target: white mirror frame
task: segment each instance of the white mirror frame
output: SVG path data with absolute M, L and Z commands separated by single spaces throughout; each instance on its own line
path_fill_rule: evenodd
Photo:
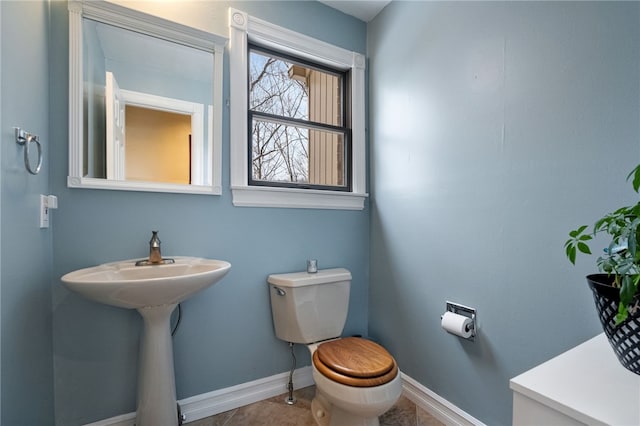
M 71 188 L 80 188 L 199 194 L 220 195 L 222 191 L 222 159 L 223 55 L 227 38 L 104 1 L 70 1 L 68 5 L 69 13 L 69 173 L 66 185 Z M 83 17 L 198 49 L 211 52 L 214 56 L 213 97 L 211 118 L 209 125 L 213 127 L 213 145 L 211 149 L 211 185 L 191 185 L 92 178 L 83 176 L 83 56 L 83 42 L 82 21 Z

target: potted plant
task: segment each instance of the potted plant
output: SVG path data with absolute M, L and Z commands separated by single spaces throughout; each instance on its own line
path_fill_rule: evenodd
M 622 365 L 640 376 L 640 294 L 639 290 L 640 278 L 640 201 L 634 205 L 619 208 L 600 219 L 591 227 L 584 225 L 570 232 L 569 237 L 565 244 L 565 253 L 570 262 L 574 264 L 578 253 L 592 254 L 589 243 L 597 234 L 605 234 L 609 236 L 609 245 L 597 259 L 597 265 L 600 273 L 587 276 L 587 281 L 592 291 L 600 319 L 606 335 Z M 636 194 L 640 189 L 640 164 L 628 175 L 627 180 L 631 180 Z

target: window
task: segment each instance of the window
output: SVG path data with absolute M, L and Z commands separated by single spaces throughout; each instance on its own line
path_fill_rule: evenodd
M 249 97 L 248 114 L 250 149 L 249 185 L 257 185 L 302 188 L 310 188 L 348 191 L 351 187 L 349 168 L 350 148 L 350 130 L 347 126 L 344 91 L 346 72 L 325 68 L 260 47 L 249 45 L 249 68 L 248 89 Z
M 234 9 L 230 9 L 231 175 L 231 185 L 234 206 L 243 206 L 351 209 L 362 209 L 367 196 L 365 189 L 364 114 L 364 56 L 325 43 L 254 18 Z

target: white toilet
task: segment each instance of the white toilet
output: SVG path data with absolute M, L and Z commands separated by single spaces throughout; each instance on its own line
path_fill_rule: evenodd
M 268 279 L 274 326 L 277 338 L 289 342 L 306 344 L 311 353 L 313 377 L 316 385 L 316 394 L 311 406 L 313 417 L 319 426 L 379 426 L 378 417 L 391 408 L 400 397 L 402 390 L 401 376 L 394 358 L 381 346 L 369 340 L 357 337 L 340 338 L 347 316 L 351 278 L 351 273 L 344 268 L 318 270 L 314 273 L 302 272 L 270 275 Z

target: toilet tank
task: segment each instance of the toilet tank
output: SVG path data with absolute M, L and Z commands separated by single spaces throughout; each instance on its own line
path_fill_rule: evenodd
M 348 270 L 343 268 L 319 270 L 315 273 L 302 272 L 270 275 L 268 279 L 273 320 L 275 331 L 278 338 L 287 342 L 306 344 L 340 336 L 345 324 L 348 310 L 350 286 L 352 276 Z

